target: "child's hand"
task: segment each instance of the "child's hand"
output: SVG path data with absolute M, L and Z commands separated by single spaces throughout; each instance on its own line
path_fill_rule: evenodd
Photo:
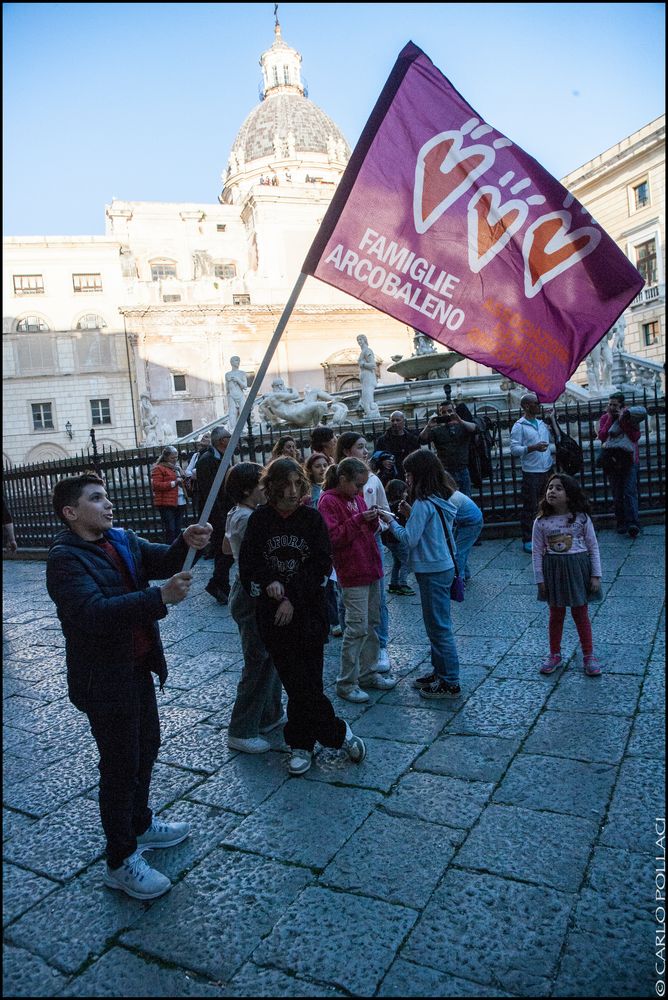
M 377 512 L 379 517 L 385 524 L 389 524 L 395 519 L 393 515 L 389 512 L 379 508 Z
M 411 516 L 410 515 L 412 508 L 410 504 L 406 500 L 402 500 L 399 505 L 399 512 L 405 517 Z
M 601 578 L 593 576 L 590 579 L 590 590 L 595 593 L 599 591 L 601 583 Z
M 376 506 L 362 512 L 362 516 L 365 521 L 369 522 L 373 521 L 377 519 L 379 514 L 379 510 Z
M 276 600 L 281 600 L 284 596 L 285 593 L 283 584 L 278 581 L 274 581 L 266 587 L 267 596 Z
M 192 573 L 188 571 L 181 571 L 170 578 L 160 589 L 162 600 L 165 605 L 172 604 L 177 604 L 184 600 L 188 593 L 192 580 Z
M 538 592 L 538 601 L 545 601 L 547 597 L 545 584 L 546 583 L 542 582 L 537 584 Z
M 294 608 L 293 606 L 287 597 L 283 597 L 278 607 L 274 620 L 274 624 L 278 626 L 283 626 L 289 624 L 293 618 Z

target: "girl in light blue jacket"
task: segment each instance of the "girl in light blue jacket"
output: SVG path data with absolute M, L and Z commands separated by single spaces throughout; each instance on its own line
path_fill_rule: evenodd
M 422 448 L 410 454 L 403 463 L 411 504 L 404 501 L 399 510 L 408 517 L 405 527 L 400 526 L 386 511 L 379 510 L 379 515 L 399 541 L 408 548 L 410 564 L 419 586 L 424 622 L 431 645 L 432 673 L 414 680 L 421 696 L 428 699 L 456 697 L 461 693 L 459 682 L 459 662 L 450 617 L 450 589 L 456 572 L 450 550 L 456 551 L 452 531 L 458 508 L 449 501 L 453 491 L 446 479 L 444 468 L 435 454 Z

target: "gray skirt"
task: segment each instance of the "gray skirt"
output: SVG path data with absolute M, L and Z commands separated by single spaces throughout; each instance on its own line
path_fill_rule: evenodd
M 543 557 L 543 571 L 547 602 L 550 606 L 563 607 L 579 607 L 599 598 L 590 591 L 591 563 L 590 555 L 586 552 L 569 554 L 546 553 Z

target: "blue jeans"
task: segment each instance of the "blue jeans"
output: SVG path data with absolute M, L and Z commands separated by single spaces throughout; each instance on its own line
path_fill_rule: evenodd
M 389 638 L 389 614 L 387 606 L 387 601 L 384 584 L 384 575 L 380 582 L 380 622 L 375 628 L 376 635 L 381 649 L 387 649 Z M 375 536 L 377 545 L 379 550 L 381 561 L 384 568 L 383 554 L 384 556 L 383 548 L 384 549 L 379 533 Z
M 459 684 L 459 661 L 450 618 L 450 588 L 454 578 L 454 569 L 435 573 L 423 573 L 415 572 L 415 576 L 419 586 L 424 623 L 431 646 L 431 660 L 433 669 L 437 676 L 450 684 Z
M 181 528 L 182 519 L 186 509 L 186 505 L 178 506 L 162 506 L 158 507 L 160 517 L 165 536 L 165 543 L 170 544 L 178 538 Z
M 393 560 L 390 585 L 395 586 L 407 586 L 408 566 L 408 562 L 401 559 L 396 547 L 389 550 Z
M 470 497 L 472 493 L 472 486 L 469 469 L 466 467 L 460 469 L 452 470 L 451 474 L 458 484 L 460 491 Z
M 621 476 L 610 474 L 609 479 L 613 500 L 615 516 L 618 530 L 627 530 L 631 527 L 639 527 L 638 482 L 638 464 L 633 464 L 627 473 Z
M 469 579 L 471 575 L 468 565 L 468 559 L 470 552 L 482 529 L 483 523 L 482 518 L 480 521 L 472 524 L 468 524 L 456 525 L 455 537 L 457 549 L 456 558 L 460 575 L 465 579 Z

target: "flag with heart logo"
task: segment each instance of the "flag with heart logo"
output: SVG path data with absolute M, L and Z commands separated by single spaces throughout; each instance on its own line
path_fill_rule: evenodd
M 418 329 L 453 350 L 494 369 L 536 392 L 542 401 L 554 401 L 564 390 L 565 382 L 642 288 L 643 278 L 612 239 L 570 193 L 534 159 L 479 116 L 419 48 L 410 42 L 401 52 L 351 158 L 306 259 L 302 270 Z

